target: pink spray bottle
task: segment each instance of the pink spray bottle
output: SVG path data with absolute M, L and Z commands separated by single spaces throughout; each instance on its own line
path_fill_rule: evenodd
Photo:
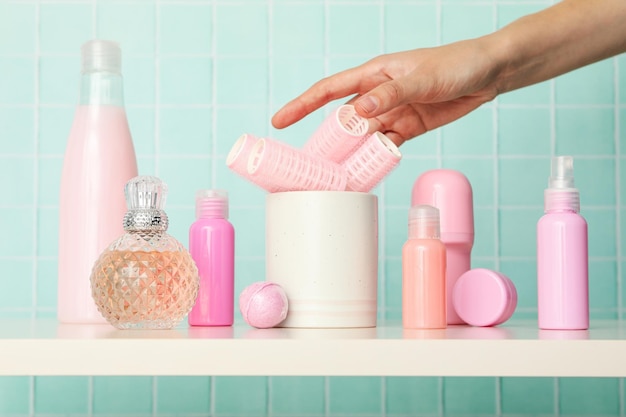
M 574 186 L 573 158 L 569 156 L 560 156 L 552 158 L 551 174 L 548 187 L 544 193 L 544 215 L 537 224 L 538 312 L 538 325 L 540 329 L 583 330 L 589 327 L 588 275 L 588 244 L 587 223 L 579 213 L 580 206 L 578 190 Z
M 189 324 L 193 326 L 229 326 L 233 324 L 234 314 L 234 228 L 228 220 L 228 196 L 225 190 L 202 190 L 197 193 L 196 200 L 196 221 L 191 225 L 189 233 L 189 251 L 197 266 L 200 280 L 197 299 L 188 317 Z

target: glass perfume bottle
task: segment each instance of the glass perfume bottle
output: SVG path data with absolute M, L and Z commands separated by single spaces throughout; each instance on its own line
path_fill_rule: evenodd
M 93 268 L 91 276 L 92 295 L 98 309 L 108 322 L 120 329 L 142 328 L 149 329 L 165 329 L 175 327 L 192 308 L 197 297 L 199 281 L 197 268 L 191 256 L 181 243 L 167 233 L 168 219 L 164 209 L 167 187 L 159 178 L 151 176 L 139 176 L 130 180 L 125 187 L 125 195 L 128 209 L 123 222 L 126 233 L 113 242 L 100 256 Z

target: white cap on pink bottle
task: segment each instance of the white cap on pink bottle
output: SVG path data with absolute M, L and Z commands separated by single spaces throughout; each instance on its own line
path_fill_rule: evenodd
M 118 43 L 112 41 L 100 40 L 92 40 L 83 44 L 81 47 L 82 73 L 87 73 L 95 71 L 105 71 L 115 73 L 120 73 L 121 69 L 121 49 Z

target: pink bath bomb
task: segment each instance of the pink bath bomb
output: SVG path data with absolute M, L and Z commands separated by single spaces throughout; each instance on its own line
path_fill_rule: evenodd
M 288 302 L 286 294 L 283 288 L 277 284 L 270 282 L 264 281 L 254 283 L 245 288 L 242 292 L 239 299 L 239 306 L 243 317 L 248 324 L 257 328 L 271 328 L 281 323 L 286 318 L 288 310 Z

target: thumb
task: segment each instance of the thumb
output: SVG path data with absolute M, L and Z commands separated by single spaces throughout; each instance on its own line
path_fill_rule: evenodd
M 357 99 L 354 103 L 355 108 L 360 115 L 369 118 L 375 117 L 388 111 L 402 104 L 406 103 L 408 90 L 407 86 L 402 81 L 402 79 L 388 81 L 378 86 Z

